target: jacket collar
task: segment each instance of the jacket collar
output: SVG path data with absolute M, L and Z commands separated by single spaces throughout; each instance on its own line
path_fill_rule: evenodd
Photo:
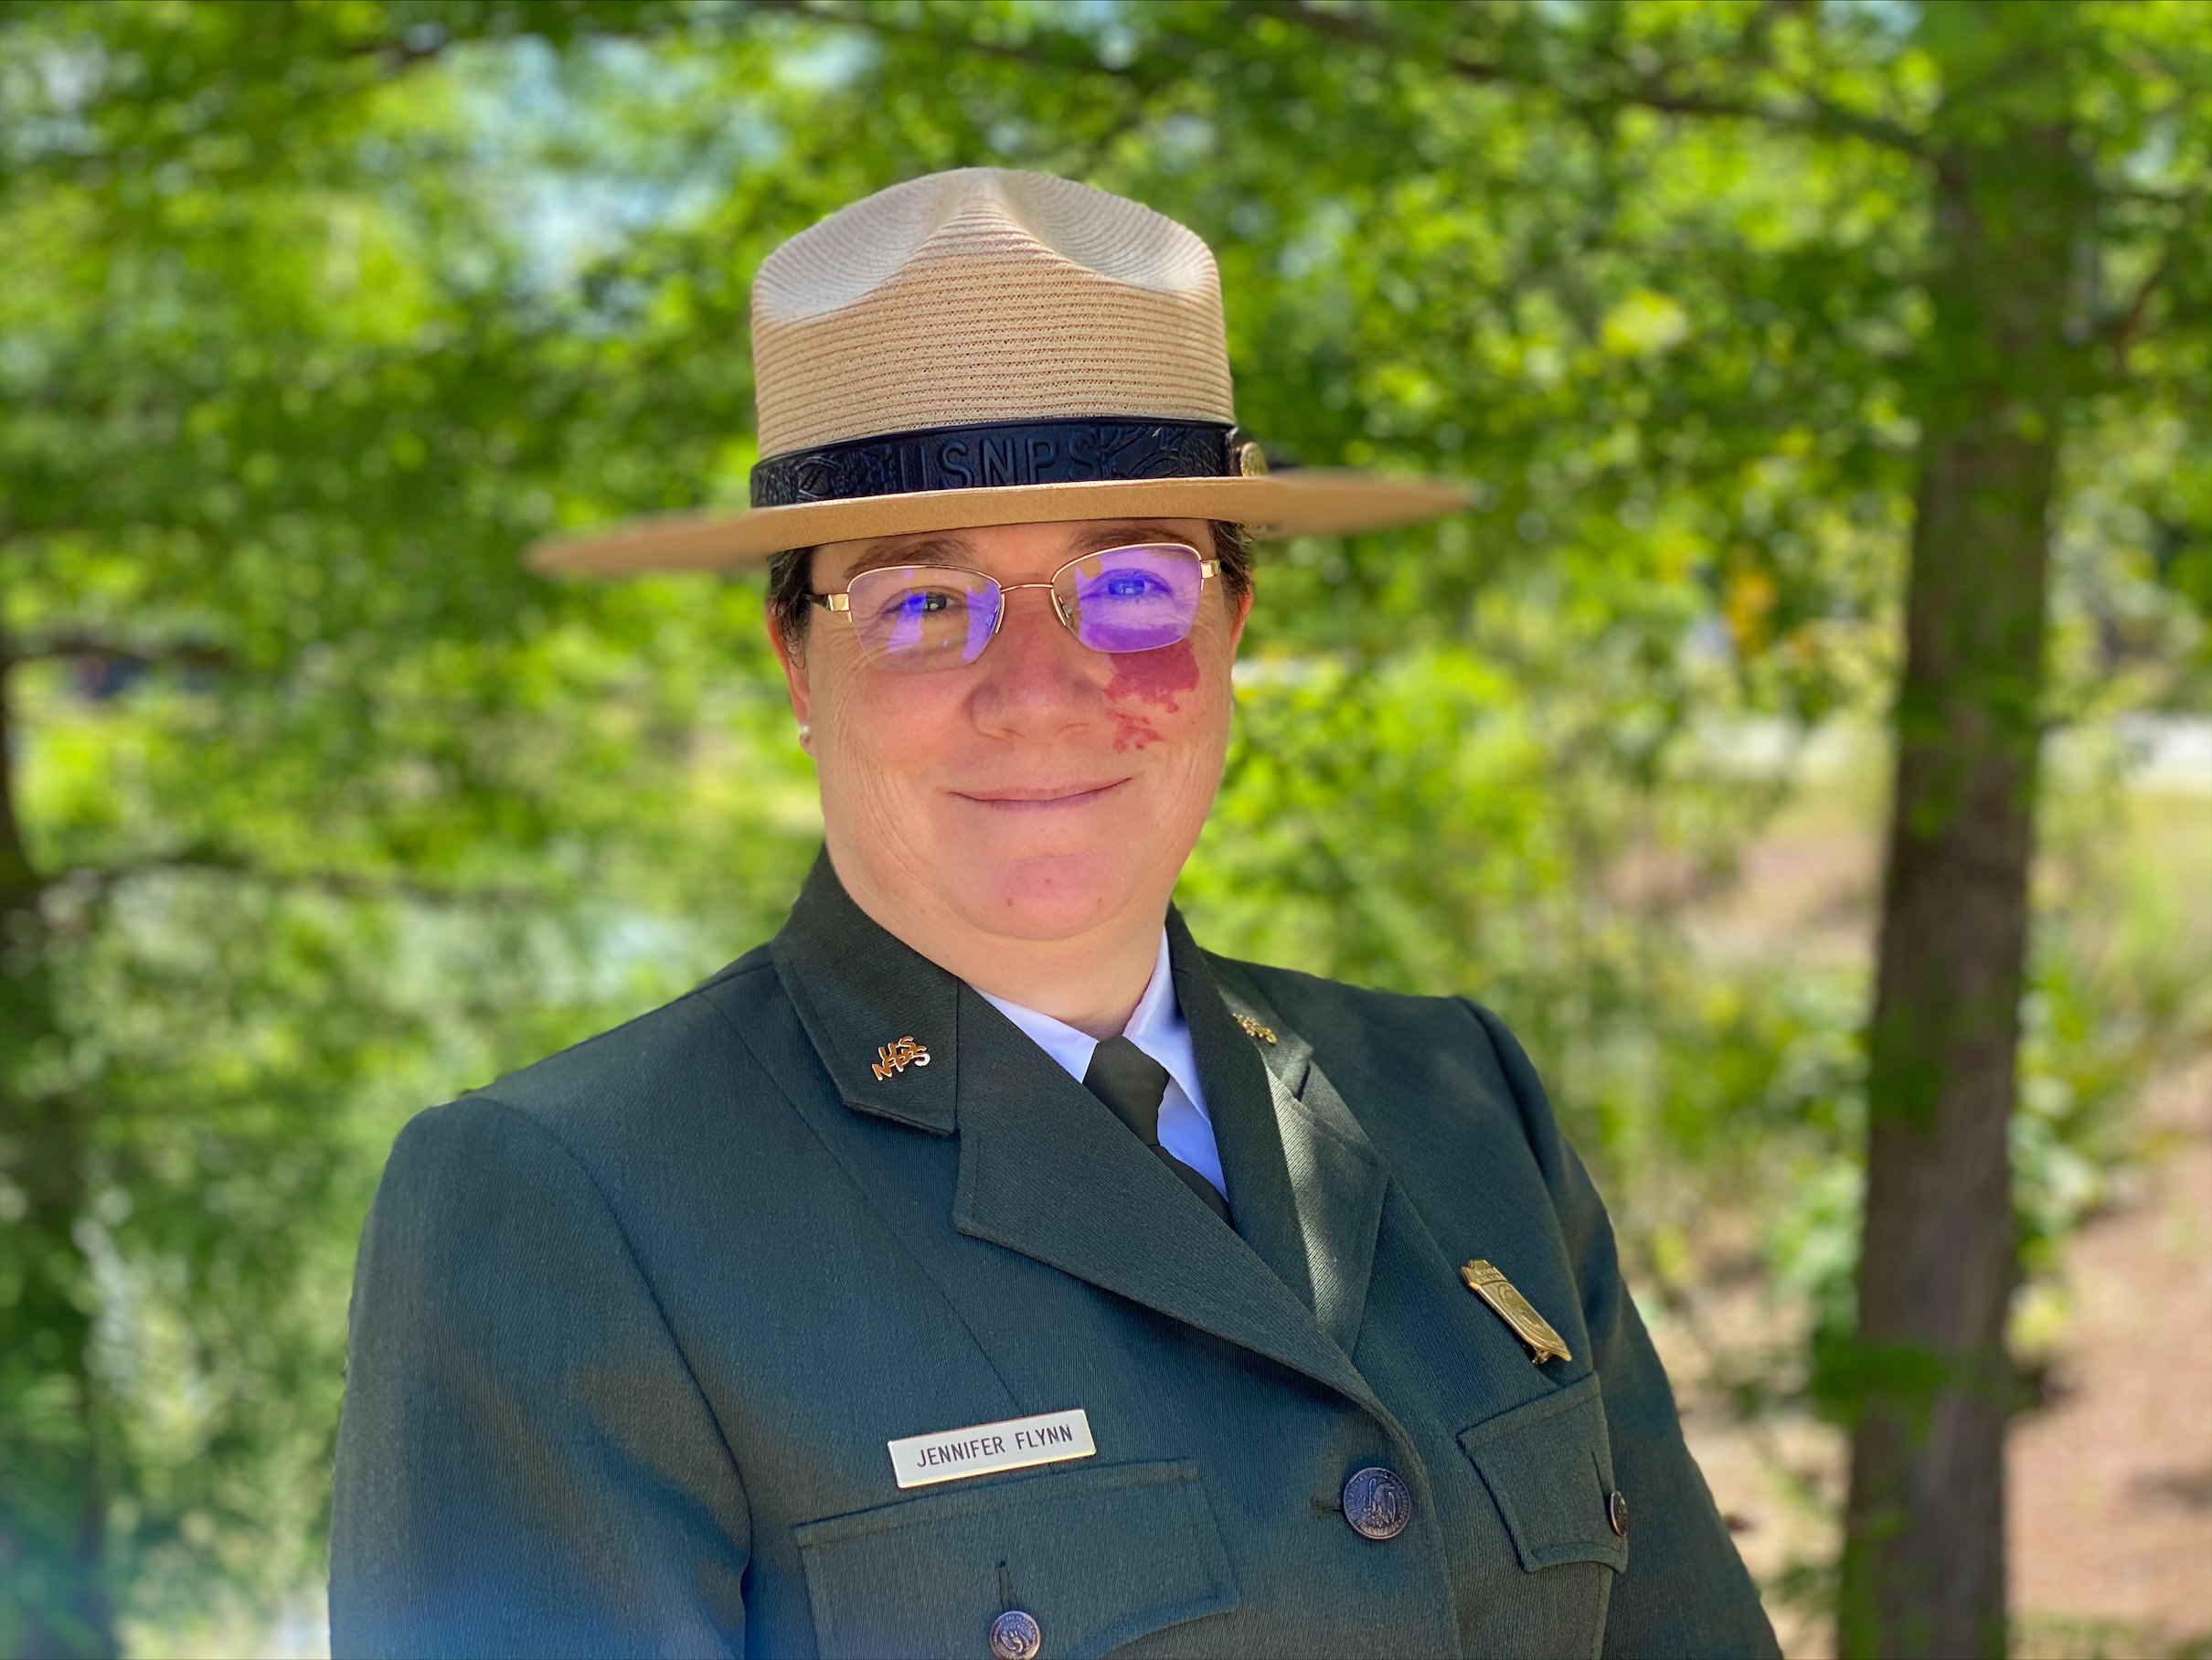
M 874 922 L 845 893 L 825 850 L 819 855 L 784 927 L 771 943 L 771 957 L 810 1039 L 846 1105 L 943 1136 L 957 1131 L 957 1012 L 962 983 Z M 900 1066 L 886 1064 L 885 1053 L 910 1037 L 927 1053 Z
M 846 896 L 824 853 L 771 951 L 801 1021 L 847 1107 L 961 1142 L 952 1226 L 1278 1360 L 1381 1411 L 1348 1357 L 1359 1329 L 1388 1173 L 1380 1156 L 1312 1063 L 1312 1052 L 1246 982 L 1225 988 L 1175 912 L 1167 919 L 1171 963 L 1223 1162 L 1237 1232 L 1231 1233 L 1107 1110 L 981 995 L 883 931 Z M 879 1052 L 910 1036 L 930 1058 L 889 1069 Z M 1271 1047 L 1239 1027 L 1237 1013 L 1277 1033 Z
M 1198 952 L 1178 915 L 1170 913 L 1169 929 L 1178 983 L 1215 1120 L 1239 1229 L 1306 1300 L 1322 1329 L 1348 1355 L 1356 1345 L 1364 1315 L 1389 1176 L 1388 1165 L 1313 1058 L 1313 1046 L 1278 1014 L 1237 964 Z

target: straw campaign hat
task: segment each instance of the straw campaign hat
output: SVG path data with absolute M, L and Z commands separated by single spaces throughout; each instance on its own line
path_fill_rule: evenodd
M 540 571 L 604 573 L 753 565 L 782 550 L 835 541 L 984 526 L 1128 516 L 1227 519 L 1271 534 L 1352 531 L 1432 517 L 1463 505 L 1455 487 L 1337 470 L 1269 471 L 1258 442 L 1236 426 L 1218 270 L 1208 247 L 1191 230 L 1140 205 L 1069 179 L 978 167 L 934 174 L 879 192 L 803 230 L 764 261 L 754 285 L 751 313 L 761 461 L 750 472 L 751 511 L 668 516 L 538 543 L 528 557 Z

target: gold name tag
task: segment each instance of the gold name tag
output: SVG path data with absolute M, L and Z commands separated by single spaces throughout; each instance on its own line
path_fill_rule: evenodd
M 1080 1408 L 892 1441 L 888 1445 L 898 1486 L 901 1489 L 1055 1462 L 1090 1457 L 1096 1451 L 1085 1411 Z

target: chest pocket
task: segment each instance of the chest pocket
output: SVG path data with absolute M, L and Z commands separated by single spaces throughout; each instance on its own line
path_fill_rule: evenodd
M 1032 1615 L 1042 1635 L 1042 1656 L 1094 1656 L 1164 1627 L 1232 1609 L 1239 1600 L 1220 1537 L 1193 1463 L 1177 1461 L 1090 1468 L 952 1491 L 798 1527 L 794 1535 L 802 1553 L 819 1653 L 846 1660 L 873 1656 L 987 1656 L 992 1625 L 1005 1608 L 1000 1571 L 1003 1563 L 1015 1606 Z
M 1534 1571 L 1572 1562 L 1596 1562 L 1624 1572 L 1628 1562 L 1626 1539 L 1612 1532 L 1607 1504 L 1614 1486 L 1609 1437 L 1595 1373 L 1558 1391 L 1463 1431 L 1457 1439 L 1486 1484 L 1511 1537 L 1522 1569 Z

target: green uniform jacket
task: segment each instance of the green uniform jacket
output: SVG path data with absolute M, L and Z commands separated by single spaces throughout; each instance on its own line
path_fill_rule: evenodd
M 335 1655 L 989 1655 L 994 1623 L 1011 1606 L 1035 1617 L 1045 1655 L 1773 1655 L 1771 1628 L 1682 1438 L 1668 1384 L 1622 1280 L 1606 1213 L 1521 1050 L 1494 1017 L 1469 1002 L 1386 995 L 1203 954 L 1171 913 L 1170 955 L 1234 1209 L 1233 1233 L 1100 1102 L 973 990 L 884 932 L 848 899 L 824 858 L 775 941 L 665 1008 L 412 1121 L 396 1144 L 359 1252 L 337 1466 L 330 1597 Z M 1095 1456 L 901 1491 L 887 1442 L 1080 1407 Z M 1573 1353 L 1541 1366 L 1457 1272 L 1478 1256 L 1502 1269 Z M 1395 1470 L 1411 1495 L 1411 1524 L 1386 1542 L 1353 1531 L 1339 1495 L 1366 1466 Z M 879 1065 L 902 1036 L 927 1048 L 928 1064 Z M 1617 1489 L 1633 1524 L 1623 1538 L 1609 1519 Z

